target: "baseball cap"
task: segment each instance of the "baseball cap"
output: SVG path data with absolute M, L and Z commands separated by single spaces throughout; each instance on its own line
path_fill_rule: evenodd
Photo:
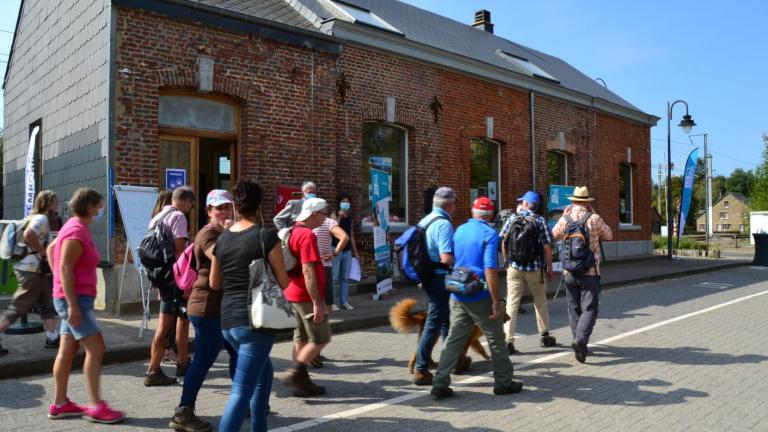
M 475 200 L 473 204 L 472 209 L 479 210 L 494 210 L 494 205 L 492 201 L 487 197 L 480 197 Z
M 227 191 L 222 189 L 215 189 L 210 191 L 207 195 L 206 202 L 206 207 L 211 206 L 215 207 L 224 204 L 230 204 L 233 202 L 231 194 Z
M 302 207 L 300 214 L 297 216 L 296 220 L 301 222 L 305 220 L 309 217 L 314 213 L 324 209 L 327 207 L 327 203 L 324 199 L 318 198 L 309 198 L 304 201 Z
M 522 201 L 526 201 L 532 204 L 538 204 L 540 201 L 539 195 L 536 192 L 532 191 L 527 191 L 523 196 L 518 198 L 517 200 L 518 202 Z

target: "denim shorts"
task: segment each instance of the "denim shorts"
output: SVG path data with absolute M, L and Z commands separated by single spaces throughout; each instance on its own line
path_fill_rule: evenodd
M 71 327 L 68 321 L 68 304 L 66 298 L 53 298 L 54 306 L 61 320 L 60 333 L 65 334 L 72 335 L 76 340 L 80 340 L 84 338 L 101 332 L 94 311 L 94 302 L 95 298 L 91 296 L 79 296 L 77 297 L 81 315 L 81 321 L 79 327 Z

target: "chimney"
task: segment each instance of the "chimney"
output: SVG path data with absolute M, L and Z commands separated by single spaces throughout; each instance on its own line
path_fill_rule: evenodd
M 491 13 L 486 10 L 480 10 L 475 13 L 475 20 L 472 27 L 474 27 L 493 34 L 493 28 L 494 26 L 491 22 Z

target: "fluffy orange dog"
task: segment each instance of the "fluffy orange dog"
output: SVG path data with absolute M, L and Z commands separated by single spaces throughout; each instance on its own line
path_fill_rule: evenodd
M 389 316 L 391 325 L 393 329 L 400 333 L 406 334 L 411 332 L 418 328 L 418 335 L 421 336 L 424 326 L 426 318 L 426 312 L 411 313 L 413 308 L 418 301 L 409 297 L 400 301 L 391 308 Z M 490 361 L 490 357 L 479 340 L 480 336 L 483 334 L 480 328 L 475 324 L 464 346 L 462 353 L 454 369 L 454 374 L 461 374 L 467 371 L 471 364 L 471 358 L 466 355 L 470 347 L 485 359 Z M 413 375 L 416 358 L 416 352 L 414 352 L 409 361 L 408 366 L 410 373 Z M 430 368 L 436 368 L 436 363 L 431 359 L 429 359 Z M 505 315 L 505 321 L 510 318 Z

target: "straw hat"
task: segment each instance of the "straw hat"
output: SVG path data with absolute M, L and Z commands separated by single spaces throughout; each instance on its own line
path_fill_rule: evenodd
M 589 196 L 589 192 L 587 186 L 581 187 L 576 187 L 572 196 L 566 197 L 573 202 L 589 202 L 595 200 Z

